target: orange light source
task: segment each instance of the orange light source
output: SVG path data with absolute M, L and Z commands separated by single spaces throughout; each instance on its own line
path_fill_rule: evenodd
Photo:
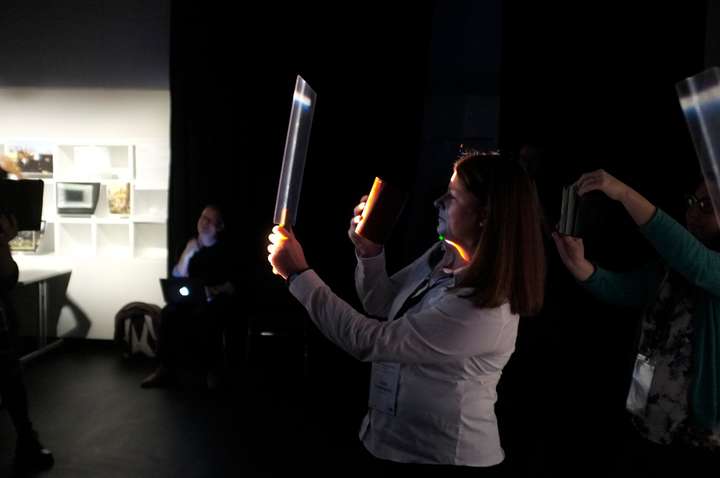
M 364 204 L 360 219 L 355 228 L 355 233 L 377 244 L 385 244 L 404 206 L 406 199 L 406 195 L 404 191 L 381 179 L 376 176 L 367 199 Z
M 444 239 L 444 241 L 453 247 L 454 247 L 461 257 L 465 262 L 469 262 L 470 260 L 470 256 L 468 253 L 463 247 L 456 243 L 447 239 Z
M 355 230 L 356 233 L 362 235 L 365 224 L 364 220 L 373 209 L 382 190 L 384 186 L 383 180 L 377 177 L 376 177 L 374 181 L 360 217 Z

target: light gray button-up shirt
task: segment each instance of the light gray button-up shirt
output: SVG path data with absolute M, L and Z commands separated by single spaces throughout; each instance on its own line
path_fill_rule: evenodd
M 363 361 L 400 363 L 396 413 L 387 414 L 371 408 L 363 421 L 360 437 L 367 449 L 376 457 L 400 462 L 476 466 L 493 466 L 504 459 L 494 410 L 496 387 L 503 369 L 514 350 L 519 320 L 518 314 L 512 314 L 508 303 L 493 309 L 476 308 L 470 300 L 458 296 L 468 290 L 448 291 L 455 283 L 453 274 L 430 280 L 431 286 L 419 302 L 393 321 L 379 321 L 361 314 L 332 292 L 314 271 L 310 270 L 295 278 L 289 290 L 307 309 L 311 318 L 325 336 L 351 355 Z M 387 276 L 384 254 L 369 258 L 359 258 L 356 273 L 356 287 L 366 312 L 372 316 L 393 318 L 406 300 L 432 272 L 429 256 L 439 243 L 414 262 L 391 277 Z

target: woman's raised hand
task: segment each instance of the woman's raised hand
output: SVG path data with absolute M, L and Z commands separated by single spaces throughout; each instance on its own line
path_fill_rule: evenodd
M 602 169 L 600 169 L 582 175 L 576 183 L 578 190 L 578 194 L 581 196 L 588 192 L 595 190 L 601 191 L 614 200 L 621 201 L 626 195 L 628 190 L 628 186 Z
M 583 239 L 561 234 L 556 231 L 552 235 L 555 244 L 562 261 L 566 267 L 577 280 L 584 281 L 588 279 L 594 272 L 594 266 L 585 257 Z
M 359 204 L 355 206 L 349 228 L 348 235 L 356 250 L 359 257 L 370 257 L 378 255 L 382 252 L 383 246 L 375 243 L 357 234 L 355 230 L 362 217 L 363 212 L 369 195 L 364 195 L 360 200 Z
M 267 247 L 268 255 L 268 260 L 273 267 L 273 272 L 280 275 L 285 279 L 293 273 L 302 271 L 309 268 L 305 258 L 303 248 L 295 237 L 293 232 L 288 228 L 276 225 L 268 237 L 270 243 Z

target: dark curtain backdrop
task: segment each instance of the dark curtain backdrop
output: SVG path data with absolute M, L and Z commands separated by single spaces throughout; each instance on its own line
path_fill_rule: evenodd
M 317 398 L 310 407 L 340 441 L 355 444 L 356 430 L 366 404 L 367 365 L 356 362 L 324 339 L 307 321 L 304 311 L 288 293 L 283 280 L 272 274 L 266 258 L 267 235 L 270 231 L 296 74 L 302 75 L 318 94 L 295 233 L 303 244 L 309 263 L 340 295 L 353 303 L 354 253 L 346 233 L 354 204 L 369 190 L 376 174 L 407 189 L 413 184 L 421 132 L 433 2 L 417 2 L 409 13 L 404 6 L 383 3 L 374 5 L 359 2 L 294 6 L 271 3 L 244 3 L 239 8 L 223 2 L 173 2 L 171 36 L 172 158 L 169 222 L 169 268 L 174 263 L 191 233 L 203 204 L 216 201 L 225 207 L 230 237 L 238 255 L 241 305 L 239 311 L 259 329 L 276 332 L 275 339 L 255 339 L 258 346 L 277 347 L 260 373 L 277 376 L 287 387 L 282 393 L 295 403 L 307 389 Z M 310 373 L 300 388 L 295 388 L 287 381 L 304 370 Z M 350 421 L 335 418 L 349 414 Z M 394 240 L 403 241 L 404 232 Z
M 500 114 L 500 144 L 509 151 L 532 145 L 538 185 L 549 223 L 554 225 L 560 214 L 561 187 L 589 171 L 603 167 L 679 219 L 683 219 L 682 194 L 696 185 L 698 164 L 675 91 L 675 83 L 704 69 L 705 2 L 670 2 L 652 5 L 614 2 L 571 4 L 504 0 Z M 545 308 L 539 317 L 522 320 L 516 355 L 505 371 L 498 408 L 504 423 L 504 442 L 527 470 L 542 474 L 558 469 L 577 470 L 589 463 L 599 476 L 624 459 L 624 442 L 630 434 L 624 405 L 635 355 L 635 339 L 641 311 L 612 307 L 595 300 L 573 281 L 560 262 L 552 240 L 547 242 L 549 267 Z M 591 235 L 585 239 L 586 256 L 609 269 L 625 270 L 652 259 L 654 255 L 621 206 L 608 203 Z
M 249 5 L 235 11 L 221 3 L 176 2 L 172 11 L 172 160 L 169 241 L 169 264 L 174 262 L 192 231 L 202 204 L 217 201 L 227 209 L 228 224 L 243 260 L 242 278 L 255 307 L 267 311 L 266 297 L 273 305 L 284 284 L 271 274 L 265 256 L 266 237 L 270 230 L 295 78 L 300 73 L 318 93 L 317 103 L 296 231 L 306 248 L 311 263 L 331 280 L 336 276 L 347 283 L 347 274 L 354 257 L 345 233 L 353 205 L 369 189 L 376 174 L 407 188 L 413 181 L 426 84 L 431 2 L 420 3 L 410 14 L 399 7 L 374 8 L 363 4 L 301 8 Z
M 674 91 L 675 83 L 703 69 L 706 27 L 705 2 L 672 2 L 642 7 L 625 2 L 567 5 L 510 0 L 502 2 L 501 40 L 494 46 L 500 53 L 498 139 L 479 131 L 422 141 L 420 124 L 443 125 L 445 119 L 423 117 L 423 103 L 430 104 L 426 87 L 436 65 L 453 64 L 459 77 L 480 69 L 469 54 L 466 65 L 427 60 L 430 49 L 436 59 L 455 54 L 459 45 L 440 41 L 431 30 L 433 3 L 375 7 L 358 4 L 304 8 L 300 13 L 273 7 L 244 6 L 237 12 L 220 3 L 173 3 L 171 36 L 172 160 L 169 236 L 170 262 L 174 262 L 191 232 L 204 202 L 223 202 L 239 256 L 245 312 L 294 337 L 303 336 L 304 313 L 289 297 L 282 282 L 271 274 L 265 257 L 295 75 L 301 73 L 319 94 L 296 231 L 311 263 L 334 289 L 352 302 L 353 256 L 345 234 L 352 207 L 379 174 L 412 190 L 416 174 L 439 188 L 448 178 L 432 178 L 430 172 L 446 169 L 426 162 L 439 160 L 431 145 L 481 137 L 514 153 L 528 145 L 548 223 L 558 220 L 561 186 L 600 166 L 624 180 L 677 217 L 682 215 L 681 196 L 696 180 L 697 162 Z M 599 304 L 570 279 L 548 241 L 549 268 L 546 307 L 541 316 L 522 320 L 516 352 L 499 387 L 498 413 L 503 444 L 519 476 L 537 476 L 590 463 L 605 471 L 621 458 L 627 422 L 623 410 L 640 312 Z M 310 345 L 310 382 L 328 393 L 316 405 L 322 433 L 353 442 L 366 397 L 365 368 L 320 339 L 311 327 L 307 340 Z M 624 269 L 652 258 L 652 253 L 621 209 L 608 204 L 602 219 L 586 242 L 589 257 L 611 268 Z M 416 216 L 402 224 L 391 245 L 412 252 L 428 238 L 415 225 L 429 221 Z M 465 42 L 486 42 L 492 35 L 475 35 L 459 18 L 458 25 L 467 31 Z M 443 82 L 443 96 L 468 95 L 468 85 L 458 80 L 459 93 Z M 357 410 L 357 420 L 332 419 L 346 408 Z M 491 61 L 484 78 L 495 78 Z M 491 98 L 493 87 L 484 86 L 482 94 Z M 300 351 L 287 364 L 302 362 Z M 439 158 L 449 166 L 453 158 Z

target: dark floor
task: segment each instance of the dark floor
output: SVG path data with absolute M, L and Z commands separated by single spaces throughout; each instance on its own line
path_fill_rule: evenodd
M 307 377 L 301 353 L 282 341 L 264 345 L 247 372 L 236 366 L 225 387 L 212 393 L 203 388 L 201 375 L 186 371 L 179 386 L 164 390 L 142 390 L 138 384 L 155 366 L 149 359 L 125 359 L 111 342 L 72 340 L 26 364 L 25 377 L 30 399 L 31 414 L 43 441 L 56 456 L 56 467 L 40 476 L 77 478 L 88 477 L 227 477 L 300 476 L 363 476 L 358 470 L 363 453 L 356 434 L 364 411 L 367 381 L 362 378 L 365 365 L 316 348 L 316 357 L 334 357 L 330 370 L 343 371 Z M 630 463 L 620 455 L 634 449 L 622 443 L 629 436 L 608 425 L 602 406 L 587 407 L 583 402 L 553 401 L 559 407 L 538 415 L 527 401 L 528 392 L 505 379 L 498 411 L 504 446 L 507 454 L 506 473 L 510 477 L 571 476 L 622 476 Z M 14 431 L 6 413 L 0 413 L 0 478 L 11 477 Z M 311 370 L 323 370 L 322 364 L 310 362 Z M 509 366 L 508 377 L 520 374 Z
M 110 341 L 79 341 L 68 343 L 26 364 L 25 378 L 30 400 L 31 415 L 45 445 L 52 449 L 56 458 L 56 467 L 41 476 L 64 477 L 153 477 L 293 476 L 287 474 L 288 469 L 300 470 L 314 454 L 312 449 L 332 443 L 334 457 L 342 457 L 345 447 L 353 447 L 353 431 L 329 440 L 313 434 L 319 428 L 306 426 L 308 409 L 296 373 L 283 373 L 280 368 L 267 367 L 242 379 L 238 375 L 220 391 L 210 392 L 203 388 L 200 375 L 190 372 L 184 373 L 180 386 L 165 390 L 141 390 L 139 383 L 155 366 L 150 360 L 124 360 Z M 0 477 L 10 476 L 14 440 L 13 429 L 6 413 L 0 413 Z

